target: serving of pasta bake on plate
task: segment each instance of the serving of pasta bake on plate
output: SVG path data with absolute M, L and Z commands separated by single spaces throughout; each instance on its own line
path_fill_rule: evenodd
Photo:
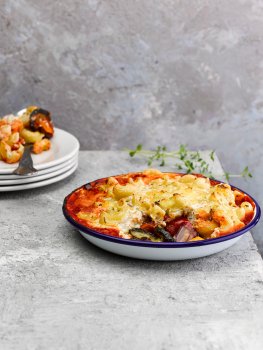
M 21 158 L 23 154 L 25 144 L 32 144 L 32 153 L 39 154 L 50 149 L 51 147 L 51 143 L 50 139 L 54 136 L 54 129 L 51 117 L 50 112 L 36 106 L 29 106 L 16 115 L 12 114 L 7 115 L 0 119 L 0 160 L 8 164 L 17 163 Z
M 30 106 L 14 114 L 7 115 L 0 119 L 0 192 L 18 191 L 41 187 L 60 181 L 68 177 L 76 171 L 78 164 L 78 160 L 79 142 L 73 135 L 64 130 L 54 127 L 51 118 L 51 113 L 37 106 Z M 34 168 L 36 172 L 23 175 L 14 174 L 14 170 L 18 167 L 18 163 L 22 158 L 26 144 L 30 150 Z
M 121 243 L 126 242 L 141 244 L 145 247 L 192 246 L 227 240 L 236 237 L 255 224 L 260 214 L 259 207 L 253 198 L 242 191 L 222 182 L 210 179 L 198 174 L 163 173 L 157 170 L 151 169 L 142 172 L 125 174 L 97 180 L 79 188 L 66 197 L 63 208 L 66 218 L 83 233 L 100 238 Z

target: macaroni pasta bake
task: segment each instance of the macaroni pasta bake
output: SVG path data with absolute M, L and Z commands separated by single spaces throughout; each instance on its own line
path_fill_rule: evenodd
M 216 238 L 229 234 L 241 229 L 251 221 L 254 215 L 255 204 L 249 196 L 227 184 L 210 179 L 198 174 L 191 174 L 163 173 L 157 170 L 151 169 L 143 172 L 121 175 L 98 180 L 76 190 L 66 198 L 65 206 L 68 213 L 78 223 L 88 228 L 104 234 L 127 239 L 136 239 L 157 242 L 182 242 Z

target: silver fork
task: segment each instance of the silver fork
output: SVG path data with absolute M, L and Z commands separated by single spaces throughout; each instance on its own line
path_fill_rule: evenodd
M 19 162 L 19 164 L 17 168 L 13 171 L 13 174 L 18 175 L 30 175 L 38 171 L 33 167 L 33 162 L 32 158 L 31 153 L 32 144 L 28 144 L 26 145 L 25 145 L 23 154 Z

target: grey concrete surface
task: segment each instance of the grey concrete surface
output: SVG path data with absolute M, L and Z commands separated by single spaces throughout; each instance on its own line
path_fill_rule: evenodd
M 80 156 L 80 166 L 74 175 L 59 183 L 40 189 L 14 193 L 0 193 L 1 218 L 0 297 L 0 348 L 5 350 L 88 349 L 128 350 L 133 349 L 167 350 L 172 349 L 261 350 L 263 343 L 262 325 L 263 299 L 263 261 L 249 232 L 237 244 L 227 250 L 207 258 L 176 262 L 156 262 L 130 259 L 108 253 L 90 244 L 64 219 L 61 209 L 63 198 L 76 187 L 94 179 L 132 170 L 141 170 L 145 166 L 139 161 L 131 161 L 124 152 L 81 151 Z M 216 159 L 215 170 L 220 171 L 219 163 Z
M 120 149 L 126 146 L 134 146 L 141 141 L 146 147 L 153 147 L 161 143 L 175 149 L 179 143 L 188 143 L 191 148 L 215 148 L 228 171 L 236 173 L 248 165 L 254 174 L 253 180 L 247 183 L 235 181 L 263 203 L 263 187 L 262 183 L 263 159 L 262 135 L 263 129 L 263 41 L 263 3 L 257 0 L 215 1 L 202 0 L 178 1 L 164 0 L 160 1 L 140 0 L 67 0 L 61 1 L 41 0 L 0 0 L 0 99 L 1 115 L 16 110 L 29 104 L 38 104 L 52 111 L 56 125 L 72 132 L 79 138 L 83 149 Z M 254 230 L 254 237 L 263 253 L 263 237 L 259 230 Z

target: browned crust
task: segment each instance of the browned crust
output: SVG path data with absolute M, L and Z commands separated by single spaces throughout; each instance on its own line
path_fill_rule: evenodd
M 105 196 L 105 192 L 101 191 L 99 187 L 108 183 L 109 177 L 96 180 L 87 185 L 85 185 L 74 191 L 66 198 L 65 206 L 68 213 L 76 222 L 88 228 L 110 236 L 119 237 L 119 229 L 114 227 L 108 228 L 102 228 L 92 224 L 92 222 L 81 219 L 76 215 L 81 211 L 86 212 L 92 212 L 97 215 L 100 215 L 100 208 L 94 206 L 94 202 L 99 201 Z M 141 172 L 131 173 L 113 176 L 113 178 L 117 180 L 120 185 L 124 185 L 128 183 L 129 179 L 135 180 L 140 177 L 146 184 L 155 179 L 162 178 L 165 174 L 173 178 L 179 176 L 183 176 L 186 174 L 176 173 L 145 174 Z M 248 213 L 243 221 L 242 227 L 233 227 L 227 232 L 221 233 L 220 236 L 227 235 L 232 233 L 240 229 L 249 223 L 253 219 L 254 212 Z M 245 201 L 249 202 L 255 211 L 255 204 L 252 198 L 239 190 L 243 195 L 242 199 L 238 198 L 238 205 Z M 214 186 L 222 182 L 209 178 L 211 186 Z M 206 177 L 201 174 L 192 174 L 198 177 Z M 231 187 L 233 191 L 236 188 Z

